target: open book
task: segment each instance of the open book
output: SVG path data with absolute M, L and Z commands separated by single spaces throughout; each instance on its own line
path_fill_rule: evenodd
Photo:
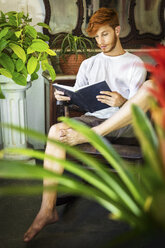
M 89 85 L 84 86 L 75 91 L 73 87 L 62 85 L 61 85 L 54 83 L 53 85 L 56 89 L 61 91 L 64 92 L 64 95 L 69 96 L 71 99 L 70 103 L 75 105 L 79 106 L 80 109 L 86 112 L 92 112 L 90 113 L 106 108 L 110 107 L 106 104 L 99 102 L 96 97 L 98 95 L 100 95 L 100 91 L 111 91 L 106 81 L 102 81 L 95 84 Z

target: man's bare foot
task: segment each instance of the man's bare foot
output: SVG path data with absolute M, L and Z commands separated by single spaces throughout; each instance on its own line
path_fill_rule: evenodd
M 28 230 L 24 235 L 24 242 L 28 242 L 42 230 L 45 225 L 46 227 L 46 225 L 54 223 L 58 221 L 58 215 L 56 210 L 56 208 L 53 212 L 49 213 L 46 211 L 42 211 L 40 210 L 33 222 L 29 229 Z

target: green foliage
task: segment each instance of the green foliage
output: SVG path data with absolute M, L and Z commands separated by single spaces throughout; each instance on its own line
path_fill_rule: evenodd
M 145 114 L 136 106 L 132 106 L 133 116 L 133 123 L 138 137 L 141 144 L 144 155 L 144 164 L 140 167 L 135 164 L 133 166 L 119 157 L 119 156 L 113 148 L 110 143 L 107 142 L 105 138 L 98 135 L 84 124 L 80 123 L 75 120 L 64 117 L 60 119 L 72 128 L 83 134 L 88 140 L 103 156 L 107 160 L 107 164 L 111 165 L 118 173 L 112 173 L 109 167 L 96 159 L 82 152 L 76 147 L 72 147 L 66 144 L 53 139 L 49 139 L 44 135 L 32 130 L 25 130 L 16 126 L 4 125 L 8 128 L 12 128 L 19 132 L 23 132 L 29 136 L 44 142 L 48 141 L 66 150 L 68 154 L 74 156 L 78 162 L 69 161 L 64 159 L 60 159 L 52 155 L 44 154 L 43 152 L 30 149 L 19 149 L 15 148 L 7 149 L 7 152 L 27 155 L 41 160 L 46 159 L 56 162 L 62 166 L 71 173 L 83 179 L 83 182 L 71 176 L 61 175 L 49 171 L 39 166 L 31 166 L 27 164 L 6 161 L 2 159 L 0 162 L 0 177 L 5 178 L 16 178 L 21 179 L 26 178 L 39 180 L 46 178 L 57 180 L 58 185 L 52 186 L 50 190 L 58 190 L 64 192 L 70 192 L 76 195 L 81 195 L 97 202 L 111 212 L 110 217 L 116 220 L 124 220 L 132 226 L 141 231 L 151 229 L 155 230 L 158 228 L 165 229 L 165 217 L 163 208 L 165 200 L 165 180 L 162 171 L 162 163 L 159 157 L 157 150 L 158 143 L 156 134 Z M 0 194 L 11 194 L 15 192 L 23 194 L 22 189 L 15 189 L 16 191 L 4 187 L 0 189 Z M 33 186 L 31 193 L 38 193 L 41 189 Z M 31 191 L 26 189 L 27 195 Z M 147 152 L 151 149 L 153 154 Z M 6 151 L 1 151 L 1 156 Z M 79 165 L 82 161 L 84 166 Z M 155 162 L 157 159 L 157 166 Z
M 55 78 L 55 72 L 52 66 L 48 62 L 48 55 L 54 56 L 57 54 L 52 50 L 50 49 L 47 43 L 49 37 L 41 33 L 36 31 L 35 27 L 30 25 L 32 20 L 27 13 L 27 16 L 22 12 L 17 12 L 13 11 L 5 13 L 1 11 L 0 22 L 0 74 L 13 79 L 14 82 L 21 85 L 26 85 L 27 81 L 27 74 L 31 74 L 31 81 L 35 80 L 38 76 L 35 70 L 40 66 L 40 61 L 44 60 L 46 65 L 45 69 L 49 71 L 53 82 Z M 50 27 L 44 23 L 38 23 L 38 25 L 48 29 L 50 29 Z
M 133 107 L 133 114 L 134 112 L 133 119 L 134 123 L 135 131 L 140 143 L 141 147 L 142 147 L 144 156 L 151 169 L 153 169 L 156 174 L 161 178 L 162 178 L 163 174 L 162 167 L 163 169 L 161 162 L 161 158 L 158 151 L 159 147 L 158 139 L 154 129 L 150 121 L 146 118 L 144 113 L 141 109 L 134 106 Z M 140 124 L 143 123 L 143 125 Z
M 85 37 L 81 36 L 76 36 L 69 33 L 65 34 L 60 34 L 54 39 L 52 43 L 52 47 L 58 47 L 60 44 L 60 51 L 59 56 L 61 56 L 64 60 L 66 54 L 75 54 L 77 58 L 78 54 L 78 53 L 82 53 L 87 57 L 89 57 L 90 53 L 93 52 L 94 52 L 94 46 L 91 40 Z

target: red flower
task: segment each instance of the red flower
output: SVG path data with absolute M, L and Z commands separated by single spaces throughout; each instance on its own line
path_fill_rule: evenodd
M 150 56 L 154 58 L 155 62 L 157 62 L 157 65 L 155 66 L 148 64 L 145 65 L 147 70 L 151 72 L 151 77 L 153 80 L 155 84 L 155 88 L 150 90 L 152 91 L 151 92 L 156 99 L 160 108 L 162 108 L 162 114 L 163 114 L 162 118 L 162 122 L 164 129 L 165 127 L 165 46 L 159 45 L 158 47 L 158 51 L 152 50 L 149 53 Z

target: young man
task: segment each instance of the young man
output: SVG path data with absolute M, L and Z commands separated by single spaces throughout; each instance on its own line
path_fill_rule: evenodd
M 120 28 L 117 15 L 113 9 L 102 8 L 94 13 L 90 20 L 87 31 L 90 36 L 95 38 L 102 52 L 84 61 L 80 67 L 76 80 L 75 89 L 87 84 L 93 84 L 105 80 L 108 84 L 112 92 L 101 92 L 97 97 L 98 101 L 108 104 L 109 108 L 94 112 L 95 113 L 87 113 L 78 119 L 81 121 L 92 127 L 94 131 L 101 135 L 109 135 L 115 137 L 132 135 L 132 130 L 130 125 L 131 119 L 131 103 L 136 103 L 146 111 L 148 108 L 147 98 L 149 94 L 146 90 L 144 85 L 142 86 L 146 76 L 146 71 L 143 66 L 141 59 L 136 56 L 125 51 L 122 47 L 119 38 Z M 55 207 L 56 199 L 56 192 L 43 192 L 41 208 L 34 221 L 24 236 L 24 241 L 27 242 L 31 240 L 45 225 L 56 222 L 58 219 L 58 215 Z M 50 128 L 49 137 L 74 145 L 88 141 L 85 138 L 75 131 L 70 128 L 64 123 L 58 123 Z M 47 154 L 55 155 L 60 158 L 65 158 L 65 151 L 57 146 L 48 143 L 46 149 Z M 44 162 L 44 167 L 62 174 L 64 169 L 59 164 L 46 160 Z M 69 97 L 63 96 L 63 92 L 57 91 L 55 93 L 55 99 L 62 101 L 66 101 L 70 100 Z M 44 185 L 48 185 L 52 183 L 48 180 L 44 180 Z M 147 87 L 151 84 L 151 80 L 144 83 Z

